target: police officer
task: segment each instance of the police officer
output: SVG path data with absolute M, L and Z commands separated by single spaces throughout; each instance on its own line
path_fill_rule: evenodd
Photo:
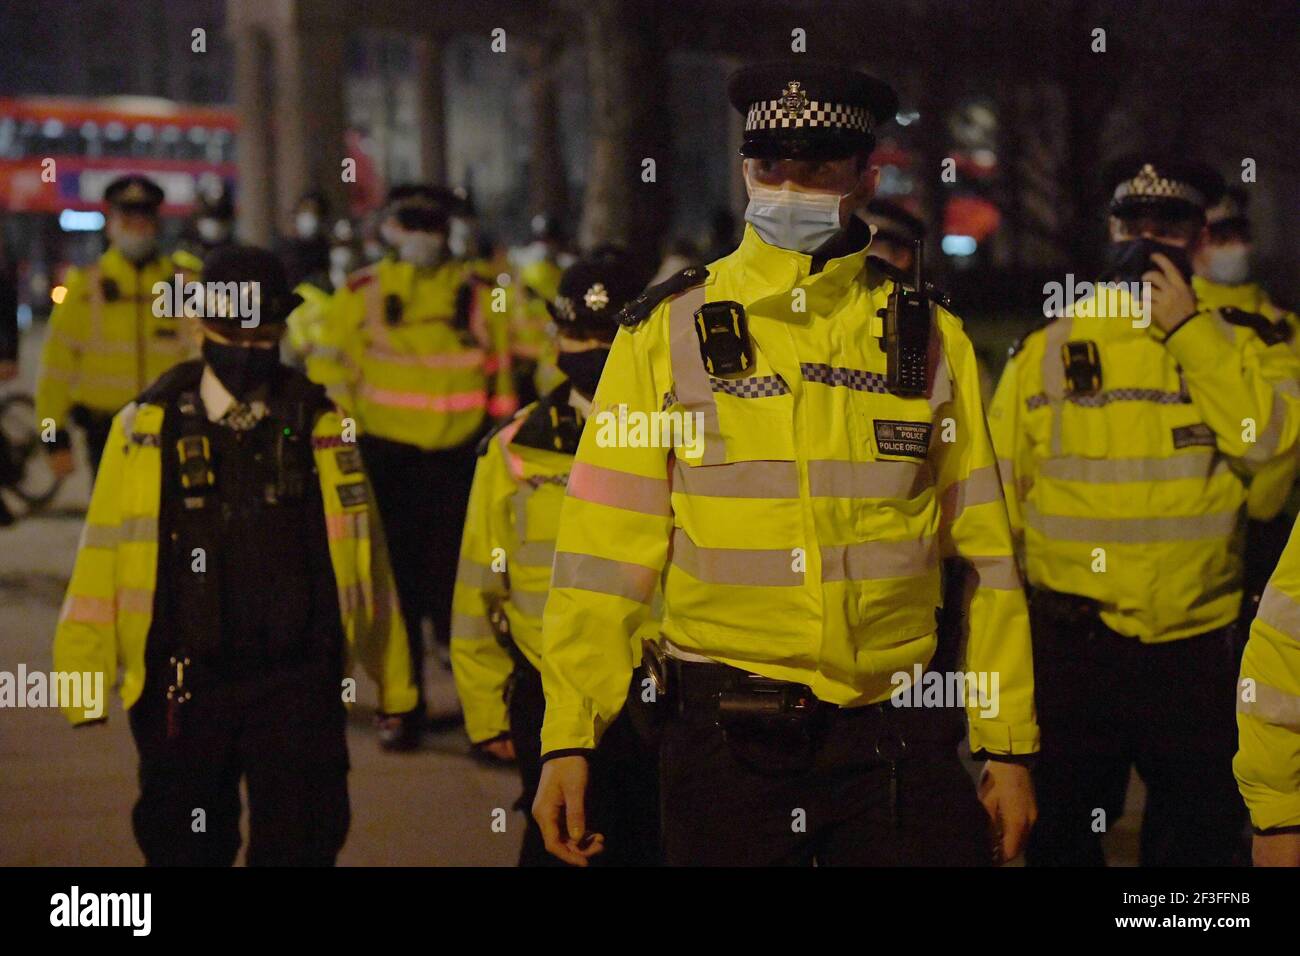
M 435 636 L 445 645 L 449 640 L 455 566 L 479 441 L 495 417 L 505 417 L 514 411 L 503 326 L 492 325 L 486 315 L 457 311 L 464 266 L 449 255 L 447 191 L 425 185 L 396 186 L 389 195 L 381 229 L 396 254 L 358 272 L 333 297 L 321 336 L 323 348 L 308 365 L 313 378 L 327 385 L 359 427 L 361 451 L 376 492 L 409 635 L 417 686 L 423 690 L 423 620 L 431 619 Z M 422 727 L 423 701 L 410 726 L 393 747 L 412 747 Z
M 192 218 L 183 231 L 180 242 L 181 246 L 192 255 L 203 261 L 216 251 L 234 243 L 235 209 L 229 190 L 222 188 L 216 192 L 201 194 Z
M 594 401 L 605 426 L 586 428 L 571 470 L 543 623 L 542 672 L 547 702 L 542 738 L 543 772 L 534 811 L 549 850 L 571 864 L 588 861 L 604 844 L 586 816 L 589 755 L 623 707 L 634 660 L 630 639 L 649 614 L 662 575 L 662 640 L 647 646 L 637 700 L 649 699 L 659 720 L 664 852 L 668 864 L 979 864 L 1017 853 L 1035 813 L 1026 760 L 1037 748 L 1026 609 L 977 388 L 972 348 L 954 316 L 911 295 L 869 258 L 869 232 L 856 214 L 872 197 L 879 171 L 869 163 L 876 127 L 895 115 L 896 95 L 886 84 L 850 69 L 804 58 L 741 69 L 729 82 L 730 99 L 745 118 L 743 165 L 750 198 L 742 244 L 731 256 L 653 287 L 626 311 Z M 934 651 L 941 559 L 961 556 L 976 570 L 964 671 L 1001 681 L 979 707 L 973 694 L 930 695 L 933 706 L 917 706 Z M 961 709 L 967 704 L 972 751 L 988 762 L 979 799 L 957 756 Z
M 124 668 L 121 690 L 140 758 L 140 794 L 133 816 L 136 838 L 149 865 L 230 865 L 240 847 L 240 781 L 249 792 L 249 863 L 330 865 L 343 844 L 349 825 L 344 699 L 352 699 L 342 678 L 357 658 L 380 685 L 380 708 L 391 714 L 415 707 L 406 642 L 382 542 L 368 534 L 377 524 L 362 462 L 322 389 L 278 361 L 278 343 L 292 300 L 279 259 L 267 251 L 238 246 L 217 252 L 209 262 L 209 279 L 249 289 L 260 305 L 253 325 L 220 298 L 204 299 L 201 358 L 174 367 L 115 417 L 54 643 L 55 668 L 70 672 L 98 672 L 111 684 L 119 660 Z M 86 711 L 64 706 L 73 724 L 88 722 Z
M 1237 720 L 1240 744 L 1233 765 L 1240 791 L 1248 807 L 1254 830 L 1253 862 L 1257 866 L 1300 866 L 1300 711 L 1300 537 L 1293 532 L 1279 564 L 1267 586 L 1243 656 L 1237 695 Z
M 1204 211 L 1223 189 L 1217 173 L 1191 161 L 1144 155 L 1124 159 L 1112 167 L 1107 286 L 1097 286 L 1013 350 L 990 410 L 990 425 L 1031 591 L 1035 675 L 1044 746 L 1035 780 L 1042 813 L 1027 855 L 1030 864 L 1102 864 L 1100 836 L 1121 814 L 1132 765 L 1148 788 L 1139 855 L 1144 865 L 1227 865 L 1237 857 L 1243 820 L 1229 769 L 1232 756 L 1233 625 L 1241 600 L 1240 513 L 1246 496 L 1242 473 L 1294 448 L 1296 360 L 1286 347 L 1197 303 L 1190 260 L 1204 229 Z
M 115 179 L 106 189 L 108 250 L 90 267 L 70 269 L 65 280 L 66 294 L 51 314 L 36 390 L 37 422 L 53 421 L 56 431 L 51 454 L 52 470 L 63 476 L 73 468 L 68 428 L 70 422 L 84 429 L 92 470 L 97 468 L 114 414 L 171 366 L 189 356 L 192 342 L 177 311 L 156 308 L 155 282 L 174 284 L 179 273 L 182 282 L 194 279 L 200 265 L 196 258 L 178 253 L 172 257 L 159 251 L 159 209 L 165 197 L 161 188 L 145 176 L 131 175 Z
M 1253 244 L 1247 193 L 1241 186 L 1227 189 L 1221 199 L 1206 211 L 1206 230 L 1193 255 L 1193 286 L 1198 302 L 1208 309 L 1224 309 L 1254 317 L 1253 321 L 1271 337 L 1286 340 L 1293 351 L 1300 350 L 1300 338 L 1295 334 L 1300 325 L 1300 317 L 1276 305 L 1260 283 L 1251 279 Z M 1243 630 L 1247 632 L 1264 588 L 1286 544 L 1300 504 L 1295 487 L 1299 461 L 1295 455 L 1287 455 L 1269 464 L 1253 477 L 1248 490 L 1247 506 L 1248 518 L 1244 551 L 1244 596 L 1242 608 Z
M 461 550 L 453 616 L 452 663 L 468 734 L 475 747 L 500 759 L 517 759 L 524 792 L 517 806 L 526 811 L 532 807 L 540 774 L 540 736 L 544 705 L 540 672 L 542 610 L 546 599 L 564 490 L 580 435 L 591 415 L 591 400 L 618 325 L 613 316 L 641 290 L 634 273 L 621 257 L 608 256 L 576 263 L 563 274 L 552 308 L 559 344 L 558 363 L 569 377 L 542 399 L 526 407 L 482 443 Z M 595 775 L 601 790 L 595 799 L 610 852 L 600 860 L 627 865 L 653 862 L 657 850 L 657 789 L 653 762 L 623 714 L 602 739 Z M 544 849 L 540 831 L 529 815 L 519 861 L 521 866 L 559 865 Z

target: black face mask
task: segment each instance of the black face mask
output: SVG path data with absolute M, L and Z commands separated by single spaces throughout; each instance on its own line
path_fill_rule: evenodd
M 1193 271 L 1190 257 L 1186 249 L 1146 238 L 1139 238 L 1111 243 L 1106 249 L 1104 281 L 1139 282 L 1143 274 L 1153 270 L 1160 271 L 1151 260 L 1152 253 L 1160 253 L 1167 257 L 1188 283 L 1192 280 Z
M 238 400 L 244 401 L 261 386 L 268 383 L 274 371 L 280 364 L 278 347 L 260 348 L 221 343 L 205 338 L 202 344 L 202 356 L 225 388 Z
M 557 358 L 557 365 L 579 392 L 589 398 L 594 395 L 609 352 L 607 347 L 597 347 L 575 352 L 560 351 Z

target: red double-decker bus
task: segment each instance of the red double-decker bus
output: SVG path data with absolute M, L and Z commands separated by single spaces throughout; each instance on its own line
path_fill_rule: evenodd
M 174 234 L 201 194 L 215 194 L 225 188 L 233 195 L 236 187 L 235 145 L 238 125 L 234 110 L 187 105 L 160 98 L 127 96 L 92 99 L 73 99 L 32 96 L 0 100 L 0 237 L 20 266 L 20 320 L 25 324 L 48 311 L 50 291 L 68 264 L 89 262 L 103 247 L 98 235 L 103 223 L 105 186 L 118 176 L 131 172 L 145 173 L 163 188 L 166 229 Z
M 188 213 L 200 192 L 224 186 L 233 190 L 236 174 L 234 146 L 238 125 L 233 110 L 185 105 L 158 98 L 128 96 L 86 100 L 34 97 L 0 99 L 0 212 L 61 214 L 64 210 L 103 212 L 103 189 L 112 179 L 127 172 L 143 172 L 158 182 L 165 192 L 164 215 Z

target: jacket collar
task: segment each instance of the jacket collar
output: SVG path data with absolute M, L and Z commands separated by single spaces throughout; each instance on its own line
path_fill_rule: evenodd
M 569 401 L 570 383 L 566 380 L 540 399 L 510 441 L 511 444 L 570 455 L 575 454 L 582 431 L 583 421 Z
M 855 215 L 844 231 L 824 247 L 824 253 L 813 255 L 784 249 L 765 243 L 748 223 L 735 257 L 743 275 L 742 286 L 749 301 L 788 291 L 798 285 L 823 288 L 829 293 L 832 287 L 844 288 L 862 271 L 870 246 L 871 233 L 867 225 Z

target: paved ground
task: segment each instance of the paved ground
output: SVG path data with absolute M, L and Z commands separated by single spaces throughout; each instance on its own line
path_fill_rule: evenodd
M 351 832 L 339 862 L 344 865 L 509 865 L 516 859 L 522 816 L 509 810 L 519 790 L 512 769 L 485 766 L 467 757 L 468 742 L 459 728 L 427 738 L 423 750 L 406 756 L 381 753 L 370 725 L 374 690 L 363 677 L 348 733 L 352 764 L 350 782 L 353 816 Z M 107 726 L 72 730 L 56 710 L 0 709 L 0 865 L 133 865 L 142 862 L 130 829 L 130 809 L 135 798 L 135 754 L 123 711 L 114 697 Z M 0 670 L 14 673 L 22 662 L 29 672 L 51 669 L 50 641 L 75 552 L 88 492 L 84 469 L 63 490 L 49 513 L 0 531 Z M 1134 811 L 1107 837 L 1114 862 L 1131 862 L 1135 856 Z M 455 705 L 450 675 L 432 665 L 434 707 L 443 711 Z M 507 833 L 492 832 L 493 810 L 506 808 Z M 23 364 L 28 374 L 36 366 L 35 341 L 27 341 Z M 1141 809 L 1140 785 L 1130 793 L 1130 808 Z

